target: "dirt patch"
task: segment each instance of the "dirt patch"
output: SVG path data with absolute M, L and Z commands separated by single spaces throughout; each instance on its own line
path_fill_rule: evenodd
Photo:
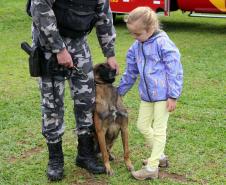
M 203 180 L 199 182 L 195 180 L 189 179 L 187 179 L 185 175 L 181 175 L 174 173 L 169 173 L 165 171 L 160 171 L 159 174 L 159 179 L 169 179 L 173 181 L 186 184 L 186 183 L 190 182 L 202 184 L 204 185 L 209 183 L 205 181 L 203 181 Z
M 70 184 L 72 185 L 108 185 L 106 184 L 108 183 L 99 181 L 91 180 L 87 180 L 83 182 L 78 182 Z
M 79 169 L 74 171 L 74 174 L 76 174 L 76 178 L 74 179 L 73 180 L 70 184 L 71 185 L 107 185 L 107 183 L 105 179 L 103 178 L 105 177 L 98 179 L 94 177 L 96 176 L 92 174 L 87 172 L 86 170 L 79 168 Z
M 165 171 L 161 171 L 160 173 L 159 171 L 159 179 L 170 179 L 177 182 L 187 183 L 188 180 L 187 179 L 185 176 L 176 174 L 177 173 L 169 173 Z
M 38 147 L 34 148 L 33 148 L 29 150 L 28 150 L 23 153 L 18 157 L 13 156 L 9 158 L 8 157 L 8 161 L 11 163 L 14 163 L 19 160 L 23 160 L 28 158 L 35 154 L 39 153 L 44 150 L 42 149 L 44 148 Z

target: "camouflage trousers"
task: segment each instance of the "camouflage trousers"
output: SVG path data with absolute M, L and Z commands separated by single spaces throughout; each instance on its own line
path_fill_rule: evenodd
M 68 79 L 71 95 L 72 99 L 74 103 L 74 111 L 76 123 L 76 128 L 78 133 L 81 132 L 85 133 L 90 131 L 90 129 L 93 129 L 93 111 L 95 99 L 95 88 L 93 71 L 93 67 L 91 59 L 90 52 L 88 45 L 85 38 L 81 39 L 65 39 L 65 43 L 70 54 L 71 54 L 74 64 L 78 67 L 82 69 L 87 76 L 86 78 L 80 74 L 78 74 L 76 70 L 70 70 L 70 74 L 67 79 Z M 46 139 L 48 143 L 55 143 L 61 140 L 65 128 L 64 117 L 64 103 L 65 81 L 65 77 L 58 75 L 52 77 L 40 77 L 40 87 L 42 100 L 41 104 L 42 112 L 42 134 Z M 46 53 L 46 58 L 52 54 L 50 53 Z

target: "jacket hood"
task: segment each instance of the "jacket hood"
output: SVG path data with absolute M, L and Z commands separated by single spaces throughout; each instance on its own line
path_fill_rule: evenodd
M 157 30 L 157 31 L 153 33 L 153 34 L 149 39 L 142 43 L 144 43 L 144 44 L 153 42 L 155 40 L 160 37 L 168 37 L 166 33 L 162 30 Z

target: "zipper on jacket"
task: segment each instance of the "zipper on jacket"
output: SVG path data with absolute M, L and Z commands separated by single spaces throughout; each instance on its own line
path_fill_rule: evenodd
M 144 57 L 144 61 L 143 74 L 144 81 L 146 88 L 148 97 L 151 102 L 151 97 L 149 93 L 148 88 L 147 82 L 145 76 L 145 69 L 146 63 L 146 59 L 143 47 L 143 42 L 142 45 L 142 53 Z

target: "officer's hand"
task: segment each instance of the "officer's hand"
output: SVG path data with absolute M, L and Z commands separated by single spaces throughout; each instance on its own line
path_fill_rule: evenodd
M 107 57 L 107 62 L 110 66 L 111 68 L 116 69 L 116 74 L 119 74 L 119 67 L 115 57 L 109 57 L 108 59 Z
M 58 54 L 57 52 L 57 56 L 58 64 L 65 66 L 63 67 L 72 68 L 73 66 L 73 61 L 71 56 L 65 47 L 64 49 L 62 49 Z

